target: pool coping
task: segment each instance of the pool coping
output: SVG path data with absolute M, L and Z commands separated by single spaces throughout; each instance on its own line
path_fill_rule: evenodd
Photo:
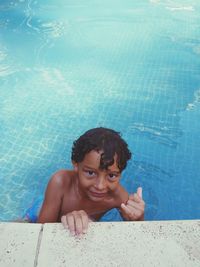
M 0 267 L 15 266 L 51 267 L 58 266 L 130 266 L 200 266 L 200 220 L 185 220 L 183 221 L 156 221 L 134 222 L 94 222 L 89 225 L 88 233 L 81 237 L 74 237 L 59 223 L 38 224 L 20 223 L 12 223 L 0 222 L 0 228 L 1 235 L 0 242 Z

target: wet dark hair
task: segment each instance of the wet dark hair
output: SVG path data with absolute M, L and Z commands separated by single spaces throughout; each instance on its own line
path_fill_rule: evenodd
M 76 140 L 74 141 L 72 149 L 71 160 L 77 163 L 82 162 L 86 154 L 93 150 L 98 152 L 102 151 L 101 155 L 100 166 L 101 169 L 106 169 L 110 166 L 114 164 L 114 159 L 115 153 L 117 156 L 117 164 L 121 173 L 125 169 L 127 162 L 131 157 L 131 152 L 129 151 L 127 143 L 122 139 L 120 133 L 108 128 L 99 127 L 89 130 L 82 135 Z

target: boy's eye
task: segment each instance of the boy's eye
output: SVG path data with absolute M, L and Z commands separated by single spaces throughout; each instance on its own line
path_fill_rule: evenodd
M 117 177 L 117 175 L 111 173 L 108 175 L 110 179 L 113 179 Z
M 89 176 L 94 176 L 95 174 L 95 172 L 90 170 L 85 170 L 85 173 Z

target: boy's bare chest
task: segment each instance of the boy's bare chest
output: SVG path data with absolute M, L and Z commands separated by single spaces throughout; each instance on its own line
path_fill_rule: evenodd
M 92 218 L 96 220 L 100 219 L 101 216 L 107 211 L 115 207 L 115 205 L 114 200 L 109 201 L 95 202 L 90 200 L 78 198 L 73 195 L 68 194 L 63 197 L 63 198 L 60 217 L 70 212 L 74 211 L 83 210 Z

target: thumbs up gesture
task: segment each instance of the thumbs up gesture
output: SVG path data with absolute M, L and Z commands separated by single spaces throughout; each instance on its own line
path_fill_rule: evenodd
M 143 221 L 144 219 L 144 215 L 145 203 L 143 199 L 142 198 L 142 189 L 140 186 L 137 190 L 137 193 L 131 194 L 130 194 L 127 202 L 125 203 L 127 204 L 122 203 L 121 206 L 120 211 L 122 216 L 125 220 L 132 221 Z

